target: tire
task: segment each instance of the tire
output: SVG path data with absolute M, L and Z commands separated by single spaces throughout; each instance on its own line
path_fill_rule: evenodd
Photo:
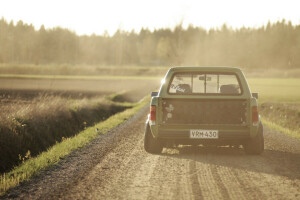
M 149 124 L 147 124 L 146 127 L 144 139 L 144 148 L 146 151 L 147 152 L 153 154 L 160 154 L 162 152 L 163 146 L 160 142 L 160 141 L 154 138 L 151 132 Z
M 253 155 L 257 155 L 261 154 L 264 150 L 264 141 L 263 130 L 263 126 L 261 122 L 259 125 L 258 133 L 255 138 L 252 139 L 243 145 L 244 149 L 244 151 L 248 154 Z

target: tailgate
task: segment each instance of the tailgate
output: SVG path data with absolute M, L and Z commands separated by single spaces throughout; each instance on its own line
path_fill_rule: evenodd
M 212 125 L 216 124 L 221 125 L 247 125 L 247 100 L 243 99 L 228 100 L 222 99 L 162 99 L 162 124 L 171 124 L 178 125 L 183 124 Z

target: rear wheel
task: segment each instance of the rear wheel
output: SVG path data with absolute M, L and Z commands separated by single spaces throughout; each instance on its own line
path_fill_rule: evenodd
M 257 155 L 261 154 L 264 150 L 264 143 L 263 130 L 263 126 L 261 122 L 259 125 L 258 133 L 255 138 L 254 138 L 247 142 L 243 145 L 244 149 L 247 154 L 256 155 Z
M 144 139 L 144 148 L 146 151 L 146 152 L 154 154 L 158 154 L 162 152 L 163 146 L 159 140 L 154 138 L 151 132 L 149 124 L 147 124 L 146 127 Z

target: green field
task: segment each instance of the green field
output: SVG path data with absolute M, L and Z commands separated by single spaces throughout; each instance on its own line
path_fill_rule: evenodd
M 278 102 L 291 103 L 300 103 L 300 78 L 248 78 L 248 82 L 250 86 L 252 92 L 259 92 L 259 102 L 273 102 L 280 103 Z M 40 79 L 73 80 L 108 80 L 106 81 L 113 80 L 154 80 L 158 81 L 163 78 L 163 75 L 153 76 L 147 74 L 141 75 L 128 75 L 124 76 L 116 75 L 55 75 L 17 74 L 0 74 L 0 78 L 9 78 L 32 79 Z
M 300 103 L 300 78 L 296 79 L 297 78 L 288 78 L 284 79 L 276 78 L 249 78 L 248 81 L 249 84 L 252 92 L 258 92 L 259 94 L 259 101 L 262 102 L 266 102 L 287 103 Z
M 71 80 L 84 80 L 107 81 L 115 80 L 158 81 L 163 78 L 165 74 L 170 67 L 166 66 L 88 66 L 54 65 L 44 65 L 0 64 L 0 78 L 40 79 Z M 252 92 L 259 92 L 259 102 L 294 103 L 300 103 L 300 69 L 287 69 L 283 71 L 278 69 L 267 70 L 261 69 L 243 69 L 246 76 Z
M 23 74 L 0 74 L 0 78 L 14 78 L 33 79 L 55 79 L 74 80 L 158 80 L 162 78 L 163 77 L 155 76 L 142 76 L 144 75 L 138 76 L 134 76 L 128 75 L 124 76 L 118 75 L 41 75 Z

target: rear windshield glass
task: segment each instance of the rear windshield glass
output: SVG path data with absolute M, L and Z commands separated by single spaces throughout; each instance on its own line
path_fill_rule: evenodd
M 225 74 L 203 73 L 176 73 L 173 77 L 170 85 L 168 91 L 171 94 L 205 94 L 228 95 L 237 95 L 241 94 L 241 89 L 240 84 L 235 74 Z

